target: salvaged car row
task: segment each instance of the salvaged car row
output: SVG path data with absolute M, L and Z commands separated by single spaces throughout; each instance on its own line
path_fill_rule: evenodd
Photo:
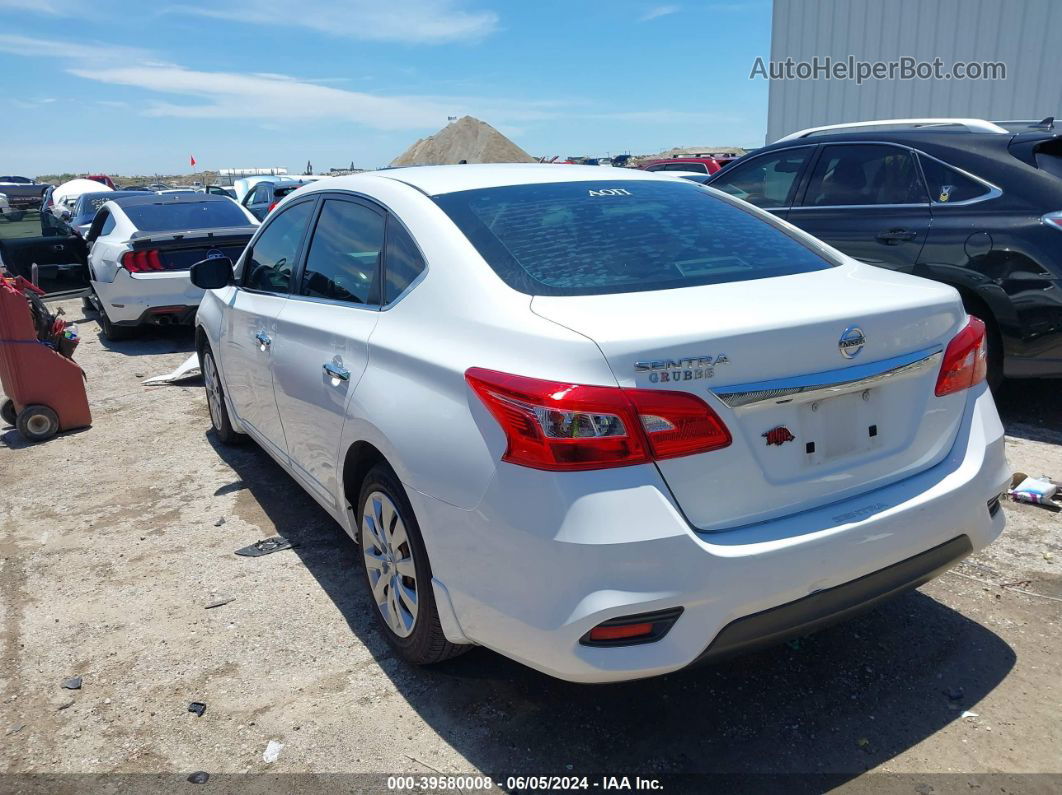
M 279 195 L 276 182 L 244 191 L 267 202 L 263 222 L 229 198 L 200 194 L 122 196 L 102 202 L 84 236 L 64 226 L 59 233 L 2 239 L 4 263 L 62 296 L 86 291 L 108 337 L 143 321 L 193 322 L 213 430 L 223 444 L 254 439 L 360 544 L 369 603 L 388 642 L 411 663 L 435 663 L 478 643 L 564 680 L 602 682 L 657 675 L 809 631 L 925 582 L 1000 534 L 1005 521 L 998 501 L 1011 479 L 988 379 L 1008 374 L 1062 375 L 1062 263 L 1059 212 L 1058 138 L 1050 124 L 1005 126 L 967 120 L 918 120 L 870 130 L 806 130 L 706 175 L 567 165 L 467 165 L 397 168 L 312 182 Z

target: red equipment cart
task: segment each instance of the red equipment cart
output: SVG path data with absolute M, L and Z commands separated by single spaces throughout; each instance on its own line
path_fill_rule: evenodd
M 24 278 L 0 278 L 0 383 L 7 398 L 0 407 L 0 416 L 18 429 L 26 439 L 36 442 L 50 438 L 58 432 L 88 426 L 91 422 L 83 372 L 76 363 L 38 339 L 28 302 L 23 290 L 42 293 Z

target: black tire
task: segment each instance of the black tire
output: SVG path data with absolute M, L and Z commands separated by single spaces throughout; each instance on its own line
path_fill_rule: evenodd
M 59 421 L 56 412 L 47 406 L 39 405 L 31 405 L 26 407 L 17 415 L 16 426 L 21 435 L 30 442 L 42 442 L 54 436 L 59 431 Z
M 234 430 L 227 409 L 224 390 L 216 364 L 211 351 L 208 347 L 202 352 L 201 357 L 202 370 L 208 405 L 208 410 L 214 430 L 219 440 L 226 445 L 235 445 L 243 443 L 247 436 Z
M 24 219 L 25 211 L 10 211 L 5 215 L 10 221 L 14 222 L 18 222 Z
M 136 335 L 137 328 L 133 326 L 124 326 L 113 324 L 107 316 L 106 311 L 102 310 L 98 312 L 98 320 L 102 336 L 109 341 L 118 341 L 127 340 Z
M 368 553 L 380 550 L 365 519 L 365 507 L 371 496 L 377 494 L 385 495 L 396 510 L 398 520 L 404 528 L 407 544 L 397 545 L 395 557 L 411 555 L 416 577 L 412 584 L 415 589 L 417 612 L 408 635 L 400 636 L 390 625 L 374 592 L 374 580 L 369 566 L 363 565 L 368 602 L 379 628 L 390 646 L 405 660 L 416 665 L 427 665 L 444 661 L 467 651 L 471 646 L 451 643 L 447 640 L 442 629 L 431 583 L 432 576 L 430 564 L 417 521 L 403 487 L 391 469 L 386 464 L 377 464 L 367 474 L 361 488 L 357 505 L 358 539 L 364 564 Z M 397 564 L 387 574 L 374 569 L 378 581 L 386 577 L 399 578 L 407 584 L 410 578 L 401 576 Z M 382 585 L 381 590 L 390 593 L 390 586 Z
M 13 400 L 6 398 L 0 406 L 0 419 L 9 426 L 15 426 L 17 421 L 17 414 Z

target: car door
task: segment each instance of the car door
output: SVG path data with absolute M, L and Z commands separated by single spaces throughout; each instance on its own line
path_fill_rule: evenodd
M 774 150 L 745 160 L 728 169 L 718 172 L 709 179 L 706 184 L 750 203 L 782 218 L 786 218 L 790 206 L 816 149 L 814 145 Z
M 264 182 L 259 182 L 244 198 L 244 205 L 254 216 L 260 220 L 264 219 L 269 202 L 272 184 Z
M 16 221 L 6 216 L 0 218 L 0 266 L 13 275 L 21 276 L 35 283 L 46 292 L 46 300 L 62 300 L 88 295 L 89 289 L 86 242 L 68 224 L 48 210 L 44 208 L 24 211 Z
M 220 357 L 227 393 L 238 420 L 275 456 L 287 462 L 288 449 L 275 398 L 273 371 L 278 350 L 277 318 L 288 299 L 292 280 L 316 206 L 316 199 L 311 197 L 287 207 L 271 219 L 244 254 L 236 288 L 226 313 Z
M 369 202 L 348 195 L 326 194 L 322 199 L 293 294 L 280 313 L 277 329 L 278 344 L 274 383 L 292 466 L 325 502 L 336 507 L 339 491 L 337 477 L 338 449 L 347 406 L 367 364 L 369 338 L 379 320 L 381 265 L 385 231 L 385 211 Z
M 845 253 L 869 264 L 910 272 L 914 267 L 928 235 L 932 219 L 928 194 L 914 153 L 905 147 L 881 143 L 833 144 L 823 146 L 800 198 L 791 208 L 787 220 Z

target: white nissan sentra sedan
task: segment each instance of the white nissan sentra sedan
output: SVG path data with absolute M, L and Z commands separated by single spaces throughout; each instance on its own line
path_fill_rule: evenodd
M 235 264 L 218 258 L 193 265 L 193 281 L 208 290 L 197 315 L 197 335 L 213 428 L 224 443 L 251 436 L 360 543 L 368 596 L 386 639 L 411 663 L 435 663 L 478 643 L 558 678 L 602 683 L 661 674 L 801 634 L 925 582 L 995 538 L 1005 526 L 998 499 L 1009 480 L 1002 427 L 985 380 L 985 331 L 949 286 L 861 264 L 752 206 L 691 182 L 620 169 L 547 165 L 464 165 L 398 169 L 331 179 L 301 190 L 276 207 Z

